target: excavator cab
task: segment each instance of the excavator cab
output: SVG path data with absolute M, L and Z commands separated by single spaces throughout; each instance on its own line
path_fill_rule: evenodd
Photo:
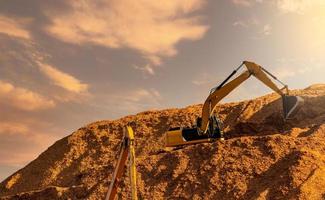
M 301 97 L 289 95 L 289 91 L 287 86 L 279 80 L 272 74 L 262 67 L 253 62 L 245 61 L 230 74 L 219 86 L 212 89 L 203 106 L 201 117 L 197 119 L 197 124 L 192 128 L 184 128 L 180 127 L 171 129 L 166 132 L 165 137 L 166 147 L 173 147 L 183 145 L 210 142 L 219 139 L 223 139 L 222 123 L 220 121 L 213 113 L 219 101 L 220 101 L 232 91 L 252 75 L 281 96 L 283 105 L 283 116 L 284 120 L 292 119 L 297 112 L 304 102 L 304 101 Z M 247 70 L 237 77 L 229 82 L 228 82 L 244 64 L 246 66 Z M 268 77 L 272 78 L 284 86 L 281 90 L 278 86 Z

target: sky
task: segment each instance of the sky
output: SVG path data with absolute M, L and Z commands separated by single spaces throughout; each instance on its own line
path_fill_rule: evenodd
M 217 85 L 238 66 L 245 60 L 254 61 L 270 71 L 293 89 L 306 87 L 314 83 L 325 83 L 325 1 L 321 0 L 167 0 L 163 1 L 141 0 L 56 0 L 0 0 L 0 181 L 5 178 L 34 159 L 56 141 L 87 124 L 98 120 L 113 119 L 147 110 L 181 107 L 204 102 L 211 88 Z M 224 101 L 238 101 L 255 97 L 272 92 L 253 77 L 235 90 Z

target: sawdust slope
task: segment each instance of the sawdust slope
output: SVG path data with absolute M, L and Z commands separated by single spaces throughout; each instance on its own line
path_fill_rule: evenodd
M 276 94 L 272 94 L 245 102 L 223 104 L 218 107 L 217 111 L 225 126 L 227 140 L 209 144 L 201 144 L 189 146 L 170 152 L 163 151 L 163 134 L 169 127 L 180 126 L 191 126 L 201 111 L 201 105 L 190 106 L 183 109 L 171 109 L 159 111 L 148 111 L 113 121 L 102 121 L 93 123 L 76 131 L 69 136 L 58 141 L 28 165 L 8 178 L 0 184 L 0 199 L 101 199 L 105 196 L 117 157 L 123 128 L 126 124 L 130 124 L 135 130 L 137 147 L 136 148 L 139 185 L 139 196 L 143 199 L 325 199 L 325 85 L 314 85 L 304 90 L 294 91 L 305 99 L 305 105 L 294 119 L 285 124 L 281 118 L 281 103 Z M 127 180 L 123 180 L 121 192 L 122 198 L 127 199 L 129 191 Z

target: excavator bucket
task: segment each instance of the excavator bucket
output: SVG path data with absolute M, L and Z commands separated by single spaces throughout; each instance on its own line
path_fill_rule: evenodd
M 286 95 L 282 97 L 283 103 L 283 107 L 284 117 L 285 119 L 289 119 L 293 117 L 301 107 L 303 105 L 304 101 L 304 99 L 302 97 L 298 96 L 292 96 Z

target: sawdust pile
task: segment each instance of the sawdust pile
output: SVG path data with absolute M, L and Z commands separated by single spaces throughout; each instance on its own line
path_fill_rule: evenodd
M 302 96 L 305 100 L 305 104 L 295 118 L 285 124 L 282 119 L 281 102 L 278 95 L 272 94 L 244 102 L 223 104 L 218 107 L 217 112 L 224 123 L 227 140 L 213 143 L 192 145 L 172 151 L 163 151 L 163 134 L 169 127 L 182 126 L 191 126 L 201 111 L 201 105 L 190 106 L 183 109 L 171 109 L 159 111 L 149 111 L 111 121 L 102 121 L 93 123 L 76 131 L 71 135 L 60 140 L 50 147 L 35 160 L 2 182 L 0 186 L 0 199 L 103 199 L 106 193 L 118 154 L 123 128 L 126 124 L 130 124 L 135 130 L 138 179 L 138 190 L 140 199 L 325 199 L 325 85 L 314 85 L 304 90 L 299 90 L 292 92 Z M 124 179 L 120 193 L 123 199 L 127 199 L 129 193 L 128 180 Z

